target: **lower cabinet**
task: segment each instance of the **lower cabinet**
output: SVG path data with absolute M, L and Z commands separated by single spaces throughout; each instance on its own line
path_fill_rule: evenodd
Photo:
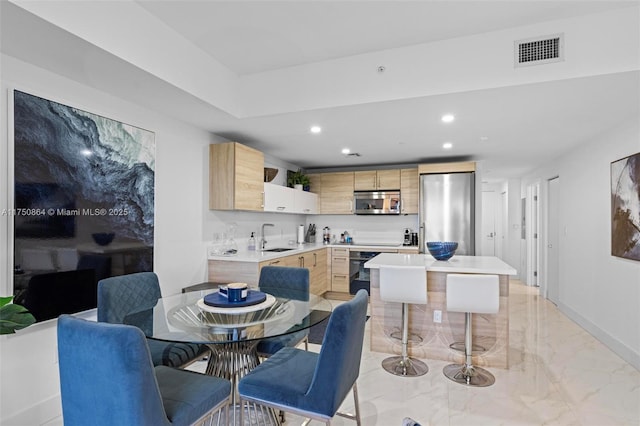
M 349 293 L 349 248 L 331 248 L 331 292 Z
M 211 282 L 219 282 L 223 283 L 234 282 L 245 282 L 251 286 L 257 287 L 261 268 L 265 266 L 304 267 L 309 269 L 310 281 L 310 293 L 317 295 L 321 295 L 329 290 L 329 282 L 327 276 L 327 249 L 323 248 L 307 252 L 293 255 L 279 257 L 279 258 L 261 262 L 247 262 L 216 260 L 208 260 L 208 280 Z
M 258 265 L 260 269 L 264 266 L 302 267 L 309 269 L 310 287 L 310 293 L 317 295 L 322 295 L 328 290 L 327 281 L 327 249 L 319 249 L 312 251 L 283 257 L 269 261 L 262 262 Z

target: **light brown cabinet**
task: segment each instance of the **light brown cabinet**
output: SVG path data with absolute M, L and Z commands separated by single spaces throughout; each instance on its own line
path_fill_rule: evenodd
M 283 257 L 269 261 L 260 262 L 259 269 L 266 266 L 301 267 L 309 269 L 309 277 L 310 293 L 317 295 L 322 295 L 328 290 L 327 285 L 327 278 L 326 274 L 327 266 L 327 249 L 320 249 L 312 251 Z
M 359 171 L 354 172 L 354 188 L 356 191 L 365 190 L 396 190 L 400 189 L 401 180 L 400 171 L 399 169 L 393 169 L 389 170 L 381 170 Z
M 351 214 L 353 210 L 354 172 L 337 172 L 335 173 L 328 173 L 316 174 L 311 176 L 311 191 L 319 194 L 320 202 L 320 214 Z
M 331 292 L 349 293 L 349 248 L 331 248 Z
M 310 279 L 310 291 L 312 294 L 321 295 L 328 291 L 326 267 L 327 257 L 327 249 L 320 249 L 304 253 L 299 256 L 300 266 L 309 269 Z
M 419 179 L 418 168 L 412 169 L 401 169 L 400 172 L 401 207 L 401 214 L 417 214 L 419 206 Z
M 329 284 L 327 278 L 327 248 L 323 248 L 307 252 L 281 257 L 274 259 L 257 263 L 248 261 L 244 262 L 219 260 L 208 260 L 208 280 L 212 282 L 245 282 L 254 287 L 258 286 L 260 270 L 265 266 L 302 267 L 309 269 L 310 287 L 310 293 L 317 295 L 321 295 L 329 290 Z
M 263 211 L 264 171 L 264 154 L 259 151 L 236 142 L 216 144 L 210 145 L 209 156 L 209 209 L 214 210 L 236 210 Z

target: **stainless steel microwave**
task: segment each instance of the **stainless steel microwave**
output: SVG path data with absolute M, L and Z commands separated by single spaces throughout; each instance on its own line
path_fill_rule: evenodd
M 376 214 L 400 214 L 401 209 L 401 205 L 400 191 L 356 191 L 354 194 L 354 213 L 357 214 L 369 215 Z

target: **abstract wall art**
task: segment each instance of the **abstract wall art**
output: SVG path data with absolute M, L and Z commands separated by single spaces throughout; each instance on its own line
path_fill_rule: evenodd
M 79 286 L 94 287 L 99 279 L 114 275 L 153 270 L 155 165 L 155 134 L 149 131 L 36 96 L 15 90 L 13 94 L 14 174 L 14 207 L 12 211 L 14 235 L 14 300 L 27 304 L 35 297 L 36 281 L 43 276 L 54 277 L 58 274 L 76 270 L 78 277 L 86 277 L 85 269 L 93 270 L 93 279 L 86 283 L 78 278 Z M 50 306 L 40 320 L 60 312 Z M 88 301 L 81 306 L 87 310 L 86 304 L 95 306 L 95 301 Z M 82 292 L 76 287 L 76 296 Z
M 611 255 L 619 257 L 640 261 L 640 152 L 611 163 Z

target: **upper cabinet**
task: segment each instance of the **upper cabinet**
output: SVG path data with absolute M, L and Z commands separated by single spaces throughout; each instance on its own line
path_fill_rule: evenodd
M 320 200 L 320 214 L 352 214 L 353 208 L 354 172 L 337 172 L 335 173 L 322 173 L 309 175 L 311 182 L 311 191 L 318 193 Z
M 476 162 L 453 162 L 451 163 L 438 163 L 420 164 L 418 167 L 419 173 L 420 175 L 425 174 L 454 173 L 459 172 L 476 172 Z
M 398 190 L 401 186 L 401 178 L 399 169 L 393 169 L 391 170 L 382 170 L 360 171 L 354 172 L 354 190 L 358 191 L 375 190 Z
M 289 213 L 316 214 L 318 211 L 318 198 L 317 194 L 312 193 L 269 183 L 264 183 L 264 211 Z
M 419 179 L 418 168 L 413 169 L 401 169 L 400 172 L 401 178 L 400 182 L 401 198 L 401 214 L 418 214 L 419 198 Z
M 210 145 L 209 161 L 209 208 L 213 210 L 236 210 L 263 211 L 264 171 L 264 154 L 259 151 L 236 142 Z

